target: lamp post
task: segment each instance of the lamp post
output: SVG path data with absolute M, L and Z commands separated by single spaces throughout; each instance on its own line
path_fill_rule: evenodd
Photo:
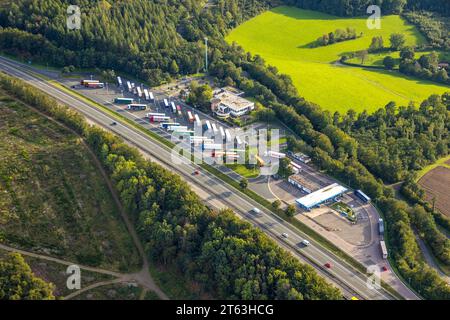
M 208 72 L 208 38 L 206 37 L 204 38 L 205 42 L 205 71 Z

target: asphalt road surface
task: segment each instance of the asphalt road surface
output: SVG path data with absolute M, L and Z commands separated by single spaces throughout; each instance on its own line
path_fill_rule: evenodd
M 125 139 L 153 156 L 189 181 L 195 183 L 203 189 L 222 201 L 244 219 L 261 229 L 302 261 L 306 261 L 318 270 L 318 272 L 340 288 L 346 297 L 356 296 L 361 299 L 376 300 L 395 298 L 384 289 L 367 285 L 367 276 L 361 273 L 347 263 L 337 257 L 305 234 L 278 217 L 248 197 L 207 172 L 203 172 L 199 167 L 184 160 L 184 164 L 174 163 L 171 156 L 171 150 L 148 137 L 138 130 L 118 120 L 90 105 L 62 91 L 27 72 L 27 67 L 23 65 L 4 58 L 0 58 L 0 70 L 29 83 L 83 114 L 92 121 L 119 135 Z M 310 240 L 311 246 L 303 247 L 300 243 L 305 239 Z M 251 211 L 255 206 L 261 210 L 261 214 L 256 215 Z M 202 174 L 194 176 L 194 170 L 200 170 Z M 110 126 L 115 120 L 119 124 L 115 126 Z M 331 268 L 324 267 L 326 263 L 331 264 Z M 283 234 L 288 234 L 287 238 L 280 236 Z

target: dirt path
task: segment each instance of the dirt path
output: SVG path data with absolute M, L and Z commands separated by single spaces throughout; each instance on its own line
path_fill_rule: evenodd
M 79 290 L 68 295 L 63 298 L 65 300 L 69 300 L 87 291 L 103 286 L 120 283 L 120 282 L 124 282 L 120 279 L 113 279 L 115 280 L 111 280 L 99 282 L 92 284 Z
M 0 249 L 10 252 L 16 252 L 22 255 L 49 261 L 69 266 L 70 265 L 76 265 L 80 267 L 80 269 L 93 272 L 112 276 L 117 277 L 122 277 L 123 274 L 116 272 L 100 268 L 92 267 L 81 265 L 75 262 L 68 261 L 52 257 L 36 253 L 19 249 L 2 244 L 0 244 Z

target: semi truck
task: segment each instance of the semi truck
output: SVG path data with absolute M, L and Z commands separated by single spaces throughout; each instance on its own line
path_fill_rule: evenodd
M 142 111 L 147 109 L 147 105 L 143 104 L 129 104 L 127 107 L 128 110 L 137 111 Z
M 140 87 L 139 86 L 135 89 L 137 90 L 137 94 L 141 99 L 142 95 L 142 91 Z
M 80 84 L 84 86 L 87 86 L 87 84 L 92 83 L 99 83 L 99 81 L 97 80 L 81 80 Z
M 175 126 L 180 126 L 180 124 L 178 123 L 173 123 L 168 122 L 160 124 L 160 127 L 163 129 L 167 129 L 168 127 Z
M 147 112 L 146 117 L 149 118 L 152 116 L 165 116 L 165 114 L 163 113 L 148 113 Z
M 197 126 L 200 127 L 202 126 L 202 123 L 198 115 L 199 114 L 195 114 L 195 121 Z
M 146 89 L 144 89 L 144 94 L 145 100 L 148 100 L 146 101 L 150 100 L 150 96 L 148 90 Z
M 188 127 L 186 126 L 182 126 L 178 125 L 176 126 L 170 126 L 168 127 L 168 131 L 184 131 L 188 130 Z
M 134 100 L 131 98 L 115 98 L 114 103 L 119 104 L 123 104 L 125 105 L 132 104 Z
M 232 141 L 232 137 L 230 132 L 229 129 L 225 129 L 225 134 L 227 143 L 231 143 Z
M 89 88 L 94 89 L 104 88 L 104 83 L 96 82 L 90 82 L 86 84 L 85 83 L 85 87 Z
M 388 253 L 387 248 L 385 242 L 386 241 L 381 240 L 380 243 L 380 247 L 383 259 L 387 259 L 388 257 Z
M 149 118 L 150 122 L 165 122 L 170 121 L 170 117 L 166 116 L 150 116 Z
M 222 144 L 213 144 L 215 143 L 209 144 L 203 143 L 202 150 L 222 150 L 223 148 Z
M 171 102 L 172 111 L 174 114 L 178 111 L 177 110 L 176 106 L 174 102 Z
M 378 225 L 379 231 L 379 235 L 382 235 L 380 236 L 384 235 L 384 223 L 383 219 L 379 218 Z
M 166 99 L 164 99 L 164 104 L 166 108 L 169 107 L 169 101 Z
M 183 136 L 192 136 L 194 135 L 194 131 L 190 130 L 181 130 L 177 129 L 179 130 L 174 130 L 173 133 L 174 135 Z
M 211 125 L 214 133 L 215 135 L 218 131 L 217 127 L 215 123 L 212 123 Z
M 286 157 L 286 154 L 285 153 L 281 153 L 272 151 L 268 151 L 266 154 L 266 156 L 270 156 L 269 157 L 281 159 Z
M 117 82 L 119 87 L 122 87 L 123 83 L 122 84 L 122 80 L 120 76 L 117 77 Z
M 127 86 L 128 92 L 132 93 L 130 92 L 132 92 L 132 88 L 131 83 L 130 81 L 127 81 Z
M 354 194 L 365 203 L 369 203 L 371 200 L 371 198 L 369 197 L 360 190 L 355 190 Z
M 188 111 L 187 113 L 189 122 L 192 123 L 194 122 L 195 118 L 193 116 L 191 111 Z
M 190 143 L 196 145 L 194 146 L 199 146 L 203 144 L 203 143 L 208 144 L 213 144 L 215 140 L 204 137 L 199 137 L 191 136 L 190 141 Z
M 204 130 L 207 131 L 211 131 L 212 129 L 212 128 L 211 124 L 209 120 L 207 120 L 205 121 Z
M 180 105 L 177 105 L 177 112 L 179 116 L 182 116 L 182 110 Z

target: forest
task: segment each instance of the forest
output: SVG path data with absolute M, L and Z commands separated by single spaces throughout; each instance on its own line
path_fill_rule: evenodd
M 342 299 L 341 292 L 321 278 L 312 267 L 301 263 L 289 253 L 281 248 L 261 231 L 241 220 L 230 209 L 219 212 L 209 209 L 180 177 L 163 168 L 159 165 L 145 160 L 138 150 L 127 145 L 120 138 L 97 127 L 88 125 L 80 114 L 56 103 L 56 101 L 31 86 L 0 73 L 0 87 L 33 107 L 63 123 L 79 133 L 93 150 L 109 173 L 118 191 L 123 205 L 128 211 L 134 222 L 149 256 L 156 262 L 176 268 L 190 281 L 199 285 L 205 291 L 220 299 L 296 299 L 315 300 Z
M 421 10 L 438 11 L 445 15 L 450 15 L 450 3 L 446 0 L 363 0 L 284 0 L 284 4 L 294 5 L 306 9 L 316 10 L 335 15 L 342 16 L 355 16 L 366 15 L 367 8 L 371 5 L 379 5 L 383 14 L 399 14 L 407 10 L 411 10 L 416 11 Z
M 450 93 L 442 96 L 432 96 L 421 103 L 418 107 L 413 105 L 405 106 L 397 106 L 391 103 L 371 114 L 364 112 L 357 114 L 350 109 L 344 116 L 336 112 L 333 117 L 334 124 L 360 142 L 358 153 L 360 161 L 374 174 L 389 183 L 393 183 L 404 180 L 409 172 L 419 170 L 427 165 L 448 154 L 450 142 L 450 116 L 447 110 L 450 97 Z
M 30 267 L 21 255 L 17 253 L 10 253 L 0 258 L 0 300 L 54 300 L 55 298 L 52 292 L 54 288 L 53 284 L 48 283 L 34 275 Z
M 132 74 L 154 85 L 181 74 L 194 73 L 202 69 L 203 36 L 210 37 L 210 73 L 219 83 L 235 85 L 270 109 L 266 116 L 278 118 L 296 133 L 289 140 L 290 149 L 307 152 L 321 169 L 353 187 L 363 189 L 381 209 L 387 224 L 388 242 L 394 253 L 394 261 L 401 274 L 427 299 L 450 298 L 450 290 L 434 271 L 423 262 L 412 228 L 433 229 L 425 241 L 438 244 L 435 254 L 443 261 L 448 261 L 448 241 L 441 242 L 441 232 L 435 229 L 434 222 L 422 218 L 430 213 L 396 199 L 393 190 L 382 183 L 404 179 L 407 171 L 419 168 L 448 152 L 448 118 L 449 96 L 431 97 L 416 110 L 412 106 L 400 107 L 390 104 L 371 115 L 349 112 L 345 115 L 331 114 L 300 97 L 290 78 L 264 62 L 261 57 L 246 52 L 236 45 L 229 45 L 222 39 L 228 30 L 274 5 L 288 4 L 344 16 L 364 14 L 369 1 L 310 0 L 258 1 L 219 0 L 211 9 L 204 9 L 199 1 L 105 1 L 75 1 L 83 7 L 84 28 L 69 35 L 60 17 L 65 17 L 66 0 L 18 0 L 6 9 L 0 9 L 0 50 L 26 58 L 52 62 L 57 66 L 113 68 L 117 71 Z M 150 201 L 143 197 L 144 189 L 175 187 L 158 183 L 158 170 L 146 165 L 141 167 L 131 151 L 113 149 L 121 144 L 109 137 L 94 147 L 103 149 L 103 161 L 127 196 L 133 195 L 137 208 L 133 208 L 137 219 L 149 221 L 140 225 L 150 244 L 167 246 L 160 253 L 165 262 L 177 262 L 187 268 L 207 288 L 211 289 L 211 279 L 228 279 L 221 274 L 242 271 L 234 261 L 234 269 L 221 270 L 220 259 L 227 255 L 220 247 L 228 243 L 238 251 L 262 237 L 248 232 L 228 215 L 216 217 L 182 191 L 178 198 L 190 200 L 174 207 L 164 198 L 156 198 L 152 189 L 148 193 Z M 270 261 L 262 259 L 274 271 L 265 283 L 290 289 L 267 293 L 267 287 L 257 287 L 255 282 L 235 282 L 233 287 L 214 288 L 224 297 L 242 297 L 250 295 L 267 298 L 280 297 L 336 297 L 336 293 L 329 291 L 312 292 L 295 281 L 286 286 L 281 285 L 293 273 L 277 271 L 281 267 L 291 270 L 292 260 Z M 450 14 L 450 3 L 445 0 L 387 0 L 381 1 L 383 12 L 398 13 L 407 10 L 437 10 L 444 16 Z M 247 276 L 253 281 L 262 275 L 258 271 L 251 269 L 252 274 Z M 218 227 L 206 228 L 203 221 L 213 221 Z M 193 240 L 183 235 L 193 236 L 190 228 L 196 228 L 197 237 Z M 140 34 L 151 35 L 145 42 L 138 39 Z M 208 268 L 200 268 L 199 261 L 209 262 Z M 242 237 L 246 233 L 241 247 L 235 236 Z M 191 220 L 181 213 L 184 209 L 189 212 Z M 245 256 L 249 264 L 255 257 Z M 94 27 L 106 24 L 108 29 Z M 229 234 L 229 228 L 238 233 Z M 149 29 L 150 21 L 155 26 Z M 156 203 L 155 208 L 147 203 Z M 196 255 L 200 248 L 205 250 Z M 48 19 L 48 12 L 54 15 Z

